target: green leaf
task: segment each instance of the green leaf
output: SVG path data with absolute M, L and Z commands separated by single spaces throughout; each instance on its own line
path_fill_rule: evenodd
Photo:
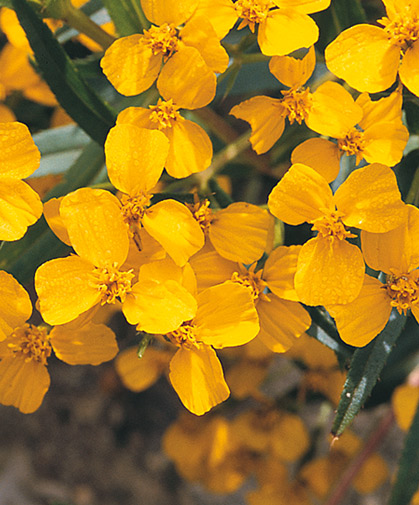
M 214 193 L 214 197 L 221 208 L 225 208 L 235 201 L 227 194 L 219 185 L 216 179 L 214 178 L 210 178 L 208 182 L 208 184 L 210 191 Z
M 42 73 L 43 77 L 55 95 L 60 104 L 66 111 L 92 139 L 102 145 L 105 141 L 108 131 L 115 123 L 115 115 L 108 106 L 84 81 L 68 56 L 56 40 L 46 24 L 42 22 L 26 0 L 12 0 L 16 12 L 20 22 L 25 31 L 36 58 L 37 64 Z
M 117 33 L 121 36 L 126 36 L 141 32 L 142 28 L 136 15 L 130 0 L 102 0 L 111 18 L 115 25 Z
M 356 350 L 351 361 L 350 367 L 338 407 L 334 422 L 332 428 L 332 434 L 336 436 L 340 436 L 352 421 L 364 404 L 376 383 L 382 370 L 393 347 L 401 333 L 406 323 L 406 316 L 398 314 L 394 310 L 389 321 L 383 331 L 368 345 L 362 348 Z
M 406 120 L 409 131 L 412 134 L 419 134 L 419 100 L 415 97 L 411 96 L 410 99 L 404 99 L 404 108 L 406 115 Z
M 414 495 L 419 488 L 419 405 L 418 405 L 415 416 L 409 431 L 405 439 L 405 443 L 399 464 L 399 468 L 394 486 L 392 490 L 388 505 L 409 505 Z

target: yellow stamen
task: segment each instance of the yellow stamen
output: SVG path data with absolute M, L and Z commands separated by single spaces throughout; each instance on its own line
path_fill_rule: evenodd
M 151 111 L 149 118 L 151 121 L 158 124 L 158 129 L 163 130 L 167 128 L 171 128 L 176 122 L 184 120 L 184 119 L 177 110 L 180 108 L 174 105 L 172 99 L 165 101 L 159 98 L 157 105 L 153 106 L 148 106 Z
M 334 211 L 318 219 L 313 222 L 312 230 L 318 232 L 318 236 L 325 238 L 329 238 L 333 241 L 334 239 L 343 240 L 347 238 L 353 238 L 357 236 L 346 230 L 345 226 L 342 220 L 343 215 L 337 211 Z
M 134 276 L 133 269 L 126 271 L 120 271 L 117 264 L 115 263 L 112 265 L 107 267 L 99 268 L 95 267 L 94 271 L 91 274 L 89 285 L 97 289 L 101 295 L 101 305 L 110 304 L 114 304 L 117 298 L 119 298 L 121 302 L 124 302 L 127 294 L 131 292 L 131 282 Z
M 237 14 L 242 20 L 238 27 L 238 31 L 239 30 L 247 26 L 249 26 L 250 31 L 254 32 L 255 24 L 261 23 L 265 20 L 267 16 L 272 3 L 270 0 L 238 0 L 234 5 L 235 10 Z
M 214 218 L 214 215 L 211 209 L 209 200 L 205 200 L 201 202 L 197 201 L 194 205 L 190 204 L 187 205 L 190 211 L 192 212 L 193 216 L 198 223 L 205 234 L 209 233 L 209 230 L 211 223 Z
M 299 125 L 305 120 L 306 120 L 312 104 L 312 96 L 308 88 L 291 88 L 290 90 L 282 91 L 283 97 L 280 104 L 284 107 L 283 115 L 286 116 L 292 125 L 296 120 Z
M 256 263 L 254 263 L 248 270 L 241 263 L 239 266 L 239 272 L 234 272 L 232 275 L 231 280 L 244 286 L 248 288 L 252 295 L 253 301 L 256 303 L 260 299 L 266 301 L 271 301 L 267 295 L 264 291 L 267 286 L 267 284 L 262 278 L 263 269 L 255 272 Z
M 136 225 L 140 224 L 143 217 L 145 213 L 145 209 L 149 206 L 151 199 L 153 195 L 150 193 L 145 193 L 141 192 L 135 196 L 131 196 L 124 194 L 121 197 L 121 211 L 125 222 L 130 225 L 136 224 Z
M 343 138 L 338 140 L 338 148 L 347 155 L 356 155 L 356 162 L 359 163 L 363 157 L 363 152 L 365 148 L 365 136 L 364 132 L 354 128 L 348 132 L 348 134 Z
M 179 40 L 177 35 L 177 31 L 174 25 L 165 23 L 160 26 L 153 26 L 148 30 L 144 31 L 142 42 L 146 44 L 152 51 L 154 55 L 161 54 L 166 58 L 170 57 L 173 53 L 177 51 Z
M 179 328 L 165 335 L 172 343 L 179 347 L 183 347 L 186 349 L 200 348 L 201 344 L 197 341 L 196 334 L 196 327 L 192 321 L 185 321 Z
M 386 290 L 388 295 L 391 299 L 391 306 L 396 308 L 400 314 L 406 314 L 408 309 L 410 309 L 419 302 L 419 271 L 415 270 L 409 273 L 403 273 L 393 270 L 387 278 L 387 283 L 383 286 Z
M 23 357 L 26 363 L 33 360 L 45 365 L 47 364 L 47 359 L 51 354 L 51 346 L 49 342 L 46 328 L 37 327 L 27 323 L 22 326 L 15 329 L 11 335 L 7 338 L 6 342 L 8 348 L 15 357 Z
M 419 20 L 417 15 L 413 15 L 409 12 L 411 8 L 407 6 L 404 13 L 396 13 L 392 20 L 386 17 L 384 17 L 377 22 L 383 26 L 389 40 L 393 43 L 398 46 L 404 51 L 408 49 L 419 37 Z

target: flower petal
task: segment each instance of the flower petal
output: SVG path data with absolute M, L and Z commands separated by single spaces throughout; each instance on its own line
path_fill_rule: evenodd
M 206 17 L 212 24 L 220 40 L 226 36 L 237 20 L 237 15 L 231 0 L 200 0 L 196 10 L 194 16 Z
M 0 341 L 4 340 L 15 328 L 22 325 L 32 315 L 32 304 L 26 291 L 12 275 L 4 271 L 0 271 Z
M 199 291 L 201 291 L 217 284 L 220 284 L 231 278 L 234 272 L 238 270 L 238 266 L 236 262 L 231 261 L 224 258 L 213 248 L 209 242 L 189 260 L 194 272 L 195 272 Z
M 326 9 L 329 7 L 331 0 L 273 0 L 274 4 L 281 8 L 287 8 L 292 9 L 298 12 L 309 14 L 321 11 Z
M 367 93 L 363 93 L 357 98 L 356 103 L 363 109 L 363 115 L 362 119 L 358 124 L 364 131 L 372 126 L 382 122 L 401 122 L 402 106 L 403 100 L 401 90 L 398 89 L 386 97 L 384 97 L 378 100 L 372 101 L 370 97 Z
M 298 256 L 302 246 L 280 246 L 271 252 L 265 263 L 263 271 L 263 280 L 267 283 L 270 290 L 278 297 L 293 301 L 298 301 L 298 297 L 295 291 L 294 284 L 294 278 L 297 267 Z
M 311 46 L 306 55 L 301 59 L 288 56 L 273 56 L 269 63 L 270 72 L 283 84 L 291 88 L 294 87 L 300 87 L 309 79 L 313 72 L 315 67 L 316 61 L 314 46 Z
M 71 242 L 66 228 L 62 219 L 60 215 L 59 210 L 63 196 L 59 198 L 53 198 L 47 201 L 43 206 L 44 216 L 49 226 L 54 233 L 62 242 L 71 247 Z
M 411 47 L 409 47 L 404 55 L 400 66 L 399 73 L 400 78 L 402 82 L 414 95 L 419 96 L 419 78 L 417 70 L 419 62 L 419 43 L 415 42 Z
M 171 0 L 141 0 L 141 6 L 148 20 L 157 25 L 161 25 L 165 23 L 173 24 L 176 26 L 182 24 L 192 15 L 196 8 L 197 0 L 183 0 L 180 2 L 174 2 Z
M 28 177 L 38 168 L 40 160 L 40 153 L 34 142 L 26 125 L 18 122 L 11 122 L 9 123 L 0 123 L 0 175 L 8 176 L 12 178 L 21 179 Z
M 398 163 L 403 158 L 403 152 L 409 137 L 409 133 L 406 127 L 400 122 L 383 122 L 370 126 L 365 132 L 364 138 L 365 140 L 365 146 L 363 153 L 365 160 L 370 163 L 380 163 L 392 167 Z
M 341 155 L 339 149 L 336 144 L 328 140 L 321 138 L 311 138 L 299 144 L 291 153 L 291 160 L 292 164 L 300 163 L 311 167 L 324 177 L 328 183 L 329 183 L 336 179 L 340 169 L 340 161 Z

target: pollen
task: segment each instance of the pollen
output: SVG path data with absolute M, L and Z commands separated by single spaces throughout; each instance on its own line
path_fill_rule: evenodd
M 299 125 L 300 124 L 307 119 L 312 103 L 312 96 L 308 88 L 291 88 L 290 90 L 282 91 L 283 97 L 280 104 L 284 107 L 283 115 L 287 117 L 291 125 L 296 121 Z
M 210 201 L 207 199 L 201 202 L 197 202 L 192 205 L 188 205 L 189 210 L 192 212 L 194 218 L 198 223 L 205 234 L 208 234 L 211 223 L 214 219 L 214 215 L 210 207 Z
M 197 340 L 197 332 L 196 327 L 192 321 L 184 321 L 180 327 L 173 331 L 165 335 L 172 343 L 179 347 L 183 347 L 186 349 L 190 350 L 194 348 L 200 348 L 201 344 Z
M 177 31 L 174 25 L 165 23 L 160 26 L 153 26 L 148 30 L 144 31 L 142 40 L 152 51 L 154 55 L 161 54 L 166 58 L 170 57 L 173 53 L 177 51 L 179 40 L 177 35 Z
M 410 6 L 406 8 L 405 13 L 397 13 L 391 21 L 387 16 L 377 21 L 383 26 L 389 40 L 399 47 L 404 51 L 408 49 L 419 37 L 419 20 L 417 15 L 412 15 L 410 12 Z
M 172 99 L 165 101 L 159 98 L 157 105 L 153 106 L 149 106 L 151 112 L 149 118 L 152 122 L 157 123 L 159 130 L 163 130 L 167 128 L 171 128 L 177 122 L 183 120 L 183 119 L 178 110 L 180 108 L 174 105 Z
M 35 361 L 45 365 L 47 364 L 47 359 L 51 354 L 51 346 L 49 342 L 46 328 L 37 327 L 27 323 L 14 330 L 5 342 L 9 350 L 14 357 L 22 357 L 26 362 Z
M 399 313 L 406 315 L 407 311 L 419 302 L 419 271 L 416 270 L 406 274 L 394 271 L 388 276 L 386 284 L 383 286 L 391 300 L 391 306 L 396 308 Z
M 124 194 L 121 197 L 121 212 L 122 212 L 124 221 L 131 226 L 140 224 L 143 217 L 145 213 L 145 209 L 149 206 L 152 196 L 152 193 L 145 193 L 141 192 L 134 197 Z
M 270 301 L 269 297 L 266 295 L 265 290 L 267 288 L 267 284 L 262 278 L 263 269 L 255 272 L 256 264 L 255 262 L 249 269 L 246 269 L 244 265 L 240 264 L 239 267 L 239 271 L 232 274 L 231 280 L 244 286 L 250 290 L 253 300 L 256 303 L 260 299 L 266 301 Z
M 358 164 L 363 157 L 363 152 L 365 148 L 365 135 L 363 131 L 354 128 L 348 132 L 348 134 L 343 138 L 338 140 L 338 147 L 341 151 L 347 155 L 356 155 L 356 160 Z
M 318 236 L 325 238 L 329 238 L 333 241 L 335 239 L 340 240 L 344 240 L 347 238 L 353 238 L 357 236 L 353 234 L 346 229 L 344 224 L 342 221 L 342 214 L 337 211 L 334 211 L 318 219 L 313 222 L 312 230 L 318 232 Z
M 234 5 L 235 10 L 237 14 L 242 20 L 238 27 L 238 31 L 239 30 L 247 26 L 249 26 L 250 31 L 254 32 L 255 24 L 259 24 L 265 20 L 267 16 L 271 6 L 271 2 L 264 0 L 238 0 Z
M 117 264 L 115 263 L 111 266 L 100 268 L 95 268 L 91 275 L 89 285 L 95 288 L 100 292 L 101 298 L 101 305 L 110 304 L 114 304 L 117 298 L 122 302 L 124 302 L 127 294 L 132 290 L 131 282 L 134 276 L 133 269 L 126 271 L 120 271 Z

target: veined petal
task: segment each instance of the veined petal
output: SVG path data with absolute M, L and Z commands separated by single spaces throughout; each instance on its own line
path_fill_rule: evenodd
M 401 199 L 394 172 L 388 167 L 377 162 L 368 166 L 358 169 L 351 173 L 345 182 L 339 187 L 334 196 L 338 210 L 344 214 L 342 219 L 345 225 L 376 233 L 386 232 L 400 225 L 406 217 L 407 208 Z
M 269 195 L 268 204 L 270 212 L 279 219 L 291 225 L 296 225 L 312 221 L 324 215 L 325 211 L 334 209 L 332 192 L 325 178 L 323 177 L 310 167 L 299 163 L 297 163 L 290 168 L 280 181 L 273 189 Z
M 139 359 L 137 348 L 130 348 L 120 353 L 116 359 L 115 364 L 116 369 L 125 387 L 135 392 L 140 392 L 146 389 L 155 383 L 165 369 L 168 368 L 172 353 L 151 348 L 148 348 L 143 357 Z
M 237 16 L 232 0 L 199 0 L 194 16 L 205 17 L 211 22 L 220 40 L 226 36 L 237 20 Z
M 100 294 L 97 289 L 89 285 L 89 279 L 94 267 L 93 264 L 77 256 L 71 256 L 66 258 L 60 258 L 49 261 L 40 266 L 35 274 L 35 286 L 39 299 L 40 312 L 45 322 L 52 325 L 64 324 L 75 319 L 81 314 L 100 302 Z
M 58 198 L 53 198 L 44 203 L 43 209 L 45 218 L 49 226 L 54 233 L 62 242 L 71 247 L 71 242 L 67 230 L 61 217 L 59 212 L 59 208 L 61 204 L 63 197 Z
M 263 96 L 256 96 L 233 107 L 230 112 L 234 117 L 247 121 L 250 125 L 252 130 L 252 134 L 249 140 L 257 154 L 261 154 L 267 152 L 281 136 L 285 127 L 285 120 L 283 116 L 284 108 L 281 104 L 281 100 Z
M 201 291 L 212 286 L 223 283 L 231 278 L 233 274 L 238 268 L 237 263 L 229 260 L 223 257 L 208 243 L 190 259 L 190 263 L 196 275 L 198 287 L 198 290 Z
M 26 291 L 12 275 L 4 271 L 0 271 L 0 341 L 4 340 L 15 328 L 24 324 L 27 319 L 32 315 L 32 304 Z
M 363 109 L 363 115 L 362 119 L 358 124 L 364 131 L 372 126 L 382 122 L 389 122 L 396 123 L 401 121 L 402 113 L 402 104 L 403 102 L 401 90 L 398 89 L 388 96 L 375 101 L 372 101 L 367 93 L 363 93 L 357 98 L 356 103 Z
M 142 192 L 148 192 L 156 185 L 163 170 L 169 150 L 169 142 L 165 134 L 160 131 L 141 128 L 131 124 L 118 124 L 109 131 L 105 144 L 106 161 L 109 179 L 116 188 L 125 193 L 134 196 Z
M 291 153 L 291 160 L 292 164 L 300 163 L 311 167 L 324 177 L 328 183 L 329 183 L 336 179 L 340 169 L 340 162 L 341 154 L 336 144 L 328 140 L 316 137 L 318 138 L 311 138 L 298 145 Z
M 129 238 L 127 226 L 123 220 L 118 199 L 108 191 L 88 188 L 82 188 L 65 196 L 60 204 L 60 213 L 69 235 L 74 250 L 83 258 L 89 261 L 96 266 L 105 266 L 116 263 L 120 266 L 124 263 L 127 257 L 129 248 Z
M 197 295 L 198 309 L 194 322 L 197 327 L 198 339 L 206 344 L 216 348 L 231 347 L 245 344 L 254 338 L 259 330 L 258 316 L 249 290 L 245 287 L 239 284 L 228 281 L 222 284 L 214 286 L 205 290 Z
M 292 9 L 298 12 L 309 14 L 321 11 L 326 9 L 329 7 L 331 0 L 273 0 L 274 4 L 281 8 L 287 8 Z
M 230 393 L 229 389 L 224 379 L 223 370 L 214 350 L 210 347 L 206 345 L 199 349 L 186 350 L 183 347 L 178 350 L 170 363 L 170 372 L 169 377 L 172 385 L 184 406 L 190 411 L 196 415 L 202 415 L 218 404 L 227 399 Z
M 0 176 L 0 240 L 11 241 L 20 239 L 26 232 L 28 227 L 35 223 L 39 219 L 42 214 L 42 203 L 38 194 L 27 184 L 21 180 L 5 176 Z
M 13 358 L 4 358 L 0 363 L 0 403 L 4 405 L 11 405 L 17 408 L 23 413 L 31 413 L 39 408 L 48 389 L 50 384 L 50 378 L 46 366 L 34 360 L 27 362 L 23 359 Z
M 209 237 L 212 244 L 219 254 L 227 259 L 248 264 L 258 260 L 262 255 L 267 245 L 268 235 L 270 229 L 271 217 L 267 211 L 249 203 L 241 202 L 236 202 L 221 210 L 214 213 L 214 217 L 209 230 Z M 247 237 L 244 242 L 243 237 Z
M 190 212 L 187 207 L 174 200 L 165 200 L 156 204 L 149 208 L 143 218 L 142 223 L 146 230 L 153 238 L 157 240 L 172 258 L 178 266 L 183 266 L 193 254 L 203 247 L 204 243 L 204 235 L 199 225 Z
M 179 2 L 174 2 L 171 0 L 141 0 L 141 6 L 148 20 L 157 25 L 160 25 L 164 23 L 174 24 L 176 26 L 184 23 L 195 11 L 197 2 L 196 0 L 183 0 Z
M 375 278 L 365 275 L 363 286 L 358 296 L 351 302 L 344 305 L 330 305 L 326 307 L 330 314 L 335 319 L 338 331 L 340 336 L 344 342 L 350 345 L 358 347 L 362 347 L 368 344 L 386 325 L 392 309 L 390 302 L 391 301 L 386 292 L 383 288 L 383 284 Z
M 132 291 L 128 294 L 123 306 L 123 312 L 129 323 L 137 325 L 137 329 L 153 334 L 165 334 L 175 330 L 185 321 L 192 319 L 196 312 L 196 301 L 186 288 L 177 282 L 169 279 L 165 282 L 158 282 L 154 280 L 145 280 L 134 285 Z
M 166 100 L 173 99 L 174 103 L 183 108 L 190 109 L 195 109 L 203 107 L 213 100 L 215 95 L 216 87 L 216 78 L 214 72 L 210 69 L 196 48 L 189 46 L 183 46 L 167 61 L 160 73 L 157 83 L 157 87 L 162 97 Z
M 356 104 L 349 92 L 340 84 L 333 82 L 324 82 L 312 95 L 312 105 L 308 112 L 308 116 L 306 120 L 306 125 L 311 129 L 322 135 L 338 138 L 344 137 L 362 118 L 362 110 L 360 106 Z
M 138 276 L 138 282 L 140 283 L 144 281 L 151 280 L 164 283 L 168 280 L 173 280 L 185 287 L 188 291 L 194 295 L 196 294 L 196 278 L 193 270 L 188 262 L 184 267 L 180 267 L 170 258 L 163 258 L 165 259 L 151 261 L 141 266 Z
M 281 9 L 270 11 L 265 21 L 259 24 L 258 41 L 262 53 L 268 56 L 272 56 L 277 55 L 281 56 L 286 55 L 298 49 L 311 46 L 318 40 L 319 30 L 314 20 L 305 14 L 292 9 Z
M 197 124 L 188 120 L 176 122 L 171 128 L 166 129 L 165 133 L 170 142 L 170 147 L 166 165 L 166 170 L 172 177 L 179 178 L 184 178 L 194 173 L 202 171 L 210 165 L 213 153 L 212 144 L 205 130 Z
M 198 51 L 210 69 L 218 73 L 223 73 L 227 68 L 229 60 L 229 56 L 221 44 L 212 24 L 208 18 L 201 16 L 195 16 L 188 21 L 180 33 L 180 37 L 185 45 L 195 47 Z
M 311 239 L 302 246 L 298 259 L 297 272 L 295 276 L 295 288 L 300 301 L 308 305 L 324 305 L 348 303 L 356 298 L 361 290 L 364 277 L 365 268 L 362 254 L 358 247 L 343 240 L 316 238 Z
M 365 131 L 364 140 L 365 138 L 365 146 L 363 153 L 365 160 L 370 163 L 379 163 L 392 167 L 398 163 L 402 158 L 404 149 L 407 143 L 409 137 L 409 133 L 406 127 L 402 123 L 400 119 L 398 122 L 381 122 L 371 126 Z
M 56 355 L 61 360 L 71 365 L 98 365 L 114 358 L 119 350 L 114 332 L 104 324 L 95 324 L 91 323 L 75 329 L 71 324 L 67 325 L 55 326 L 50 334 L 50 341 Z
M 414 13 L 419 14 L 419 4 L 418 0 L 382 0 L 386 10 L 388 16 L 391 20 L 397 13 L 402 13 L 408 8 L 410 12 Z
M 373 93 L 385 90 L 393 84 L 396 78 L 400 59 L 400 48 L 389 41 L 384 30 L 376 26 L 361 24 L 349 28 L 341 33 L 325 50 L 325 57 L 327 66 L 332 73 L 343 79 L 352 87 L 359 91 Z
M 18 122 L 12 122 L 8 123 L 0 123 L 0 175 L 18 179 L 22 179 L 28 177 L 38 168 L 40 160 L 40 153 L 34 142 L 26 125 Z
M 118 114 L 116 122 L 117 125 L 122 124 L 131 124 L 136 126 L 140 128 L 155 129 L 157 128 L 157 123 L 152 122 L 150 119 L 150 109 L 139 107 L 127 107 Z
M 272 292 L 279 297 L 287 300 L 298 301 L 298 297 L 295 291 L 294 284 L 294 278 L 297 267 L 298 256 L 302 246 L 280 246 L 271 252 L 265 263 L 263 271 L 263 278 Z
M 159 73 L 162 62 L 162 54 L 154 55 L 151 49 L 142 42 L 143 35 L 135 34 L 118 39 L 108 48 L 100 63 L 104 73 L 111 83 L 119 93 L 128 96 L 136 95 L 148 89 L 156 79 Z
M 270 72 L 282 83 L 290 88 L 302 86 L 309 78 L 312 74 L 315 68 L 316 60 L 314 46 L 311 46 L 308 52 L 301 60 L 290 56 L 273 56 L 269 63 Z
M 288 350 L 303 333 L 310 327 L 311 321 L 307 311 L 298 303 L 291 301 L 281 299 L 273 294 L 269 294 L 270 301 L 260 300 L 257 305 L 257 309 L 260 323 L 260 331 L 257 337 L 272 351 L 278 353 L 282 353 Z
M 400 66 L 399 73 L 400 78 L 402 82 L 414 95 L 419 96 L 419 78 L 417 70 L 419 63 L 419 44 L 417 41 L 410 47 L 409 47 L 404 55 Z

